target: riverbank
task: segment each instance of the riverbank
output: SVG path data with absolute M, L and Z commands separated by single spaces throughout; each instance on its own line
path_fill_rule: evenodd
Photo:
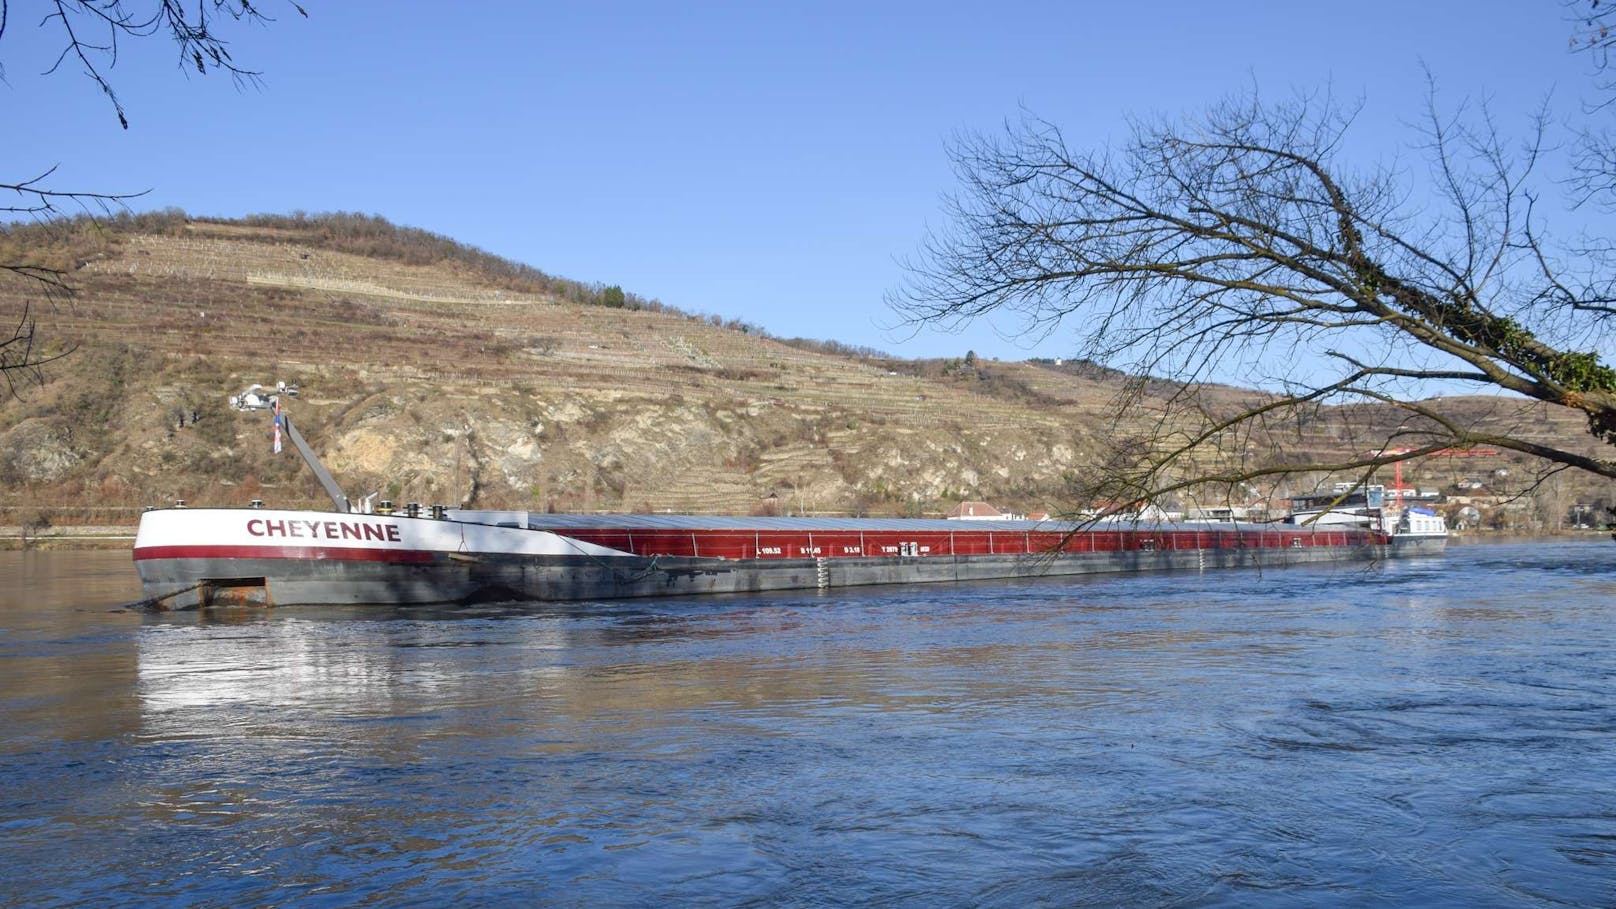
M 1482 532 L 1468 531 L 1461 534 L 1450 534 L 1449 541 L 1450 545 L 1480 544 L 1528 544 L 1536 543 L 1593 541 L 1608 542 L 1612 536 L 1612 529 L 1574 530 L 1547 531 L 1539 533 L 1528 533 L 1489 531 Z
M 0 525 L 0 551 L 33 550 L 101 550 L 130 548 L 135 538 L 136 527 L 132 525 L 67 525 L 42 527 L 19 525 Z

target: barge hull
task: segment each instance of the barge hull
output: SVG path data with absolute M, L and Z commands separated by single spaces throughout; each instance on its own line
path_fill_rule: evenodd
M 541 516 L 501 512 L 463 513 L 462 519 L 238 509 L 167 509 L 144 515 L 133 554 L 148 600 L 161 609 L 239 605 L 445 604 L 502 600 L 556 601 L 757 592 L 1112 573 L 1282 567 L 1320 562 L 1363 561 L 1439 552 L 1445 538 L 1417 537 L 1408 539 L 1358 530 L 1237 525 L 1134 525 L 1091 529 L 1068 524 L 1003 523 L 990 527 L 922 520 L 697 518 L 674 516 Z
M 602 559 L 580 556 L 481 555 L 469 558 L 438 557 L 429 562 L 408 564 L 382 562 L 264 558 L 180 558 L 142 560 L 138 567 L 148 597 L 167 598 L 166 609 L 230 605 L 446 604 L 504 600 L 559 601 L 738 593 L 1120 573 L 1248 568 L 1271 569 L 1322 562 L 1369 561 L 1391 555 L 1387 546 L 1364 545 L 1346 548 L 1125 551 L 1031 555 L 938 556 L 934 557 L 736 560 L 670 557 Z

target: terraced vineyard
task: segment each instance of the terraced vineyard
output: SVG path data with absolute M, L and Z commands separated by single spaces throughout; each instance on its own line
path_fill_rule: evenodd
M 290 454 L 271 455 L 265 414 L 229 410 L 226 397 L 253 383 L 293 382 L 303 389 L 290 411 L 352 495 L 517 508 L 699 512 L 940 513 L 962 499 L 985 499 L 1016 510 L 1060 510 L 1074 481 L 1103 460 L 1119 384 L 1114 377 L 1036 363 L 991 363 L 978 370 L 939 371 L 916 364 L 806 349 L 680 313 L 593 305 L 536 284 L 478 270 L 475 257 L 414 261 L 403 255 L 360 253 L 318 236 L 318 221 L 297 230 L 187 220 L 155 230 L 109 233 L 74 263 L 75 297 L 36 309 L 42 334 L 79 349 L 48 371 L 46 384 L 0 406 L 0 521 L 41 512 L 131 519 L 140 506 L 180 498 L 196 504 L 243 504 L 254 497 L 289 506 L 321 504 L 317 487 Z M 1548 435 L 1577 438 L 1575 418 L 1540 411 L 1523 416 Z M 1323 425 L 1300 447 L 1319 454 L 1346 444 Z M 0 315 L 21 307 L 21 289 L 0 290 Z
M 520 507 L 698 511 L 938 511 L 960 495 L 1031 507 L 1057 495 L 1065 475 L 1083 462 L 1072 413 L 1045 410 L 896 372 L 887 363 L 802 349 L 677 313 L 610 308 L 505 288 L 456 263 L 416 264 L 309 245 L 299 232 L 190 221 L 179 231 L 119 235 L 72 273 L 78 294 L 43 314 L 42 329 L 80 345 L 43 387 L 0 410 L 0 446 L 28 444 L 54 450 L 48 465 L 13 457 L 4 481 L 9 508 L 119 501 L 131 506 L 174 498 L 210 505 L 267 497 L 288 504 L 318 504 L 317 489 L 286 456 L 269 455 L 263 414 L 230 411 L 224 399 L 249 384 L 290 381 L 303 387 L 292 413 L 354 495 Z M 1019 452 L 1019 459 L 996 464 L 996 449 Z

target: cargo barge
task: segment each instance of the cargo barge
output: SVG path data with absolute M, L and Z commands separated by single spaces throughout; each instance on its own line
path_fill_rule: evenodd
M 277 447 L 282 428 L 333 502 L 333 512 L 244 508 L 151 510 L 143 514 L 132 553 L 148 604 L 159 609 L 340 604 L 451 604 L 481 601 L 551 601 L 713 594 L 1124 572 L 1280 567 L 1299 564 L 1440 553 L 1446 542 L 1445 527 L 1385 529 L 1378 511 L 1339 524 L 1320 520 L 1300 524 L 995 521 L 540 514 L 524 512 L 408 507 L 404 513 L 354 513 L 348 499 L 273 398 Z
M 754 518 L 657 515 L 565 515 L 444 509 L 434 517 L 279 510 L 173 508 L 146 512 L 132 552 L 147 598 L 160 609 L 230 605 L 447 604 L 497 600 L 543 601 L 691 595 L 1127 572 L 1259 568 L 1440 553 L 1446 535 L 1403 536 L 1355 527 L 1230 523 L 1170 524 L 892 519 Z

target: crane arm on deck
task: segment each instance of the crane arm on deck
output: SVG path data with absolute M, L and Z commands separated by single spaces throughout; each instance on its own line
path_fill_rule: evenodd
M 302 435 L 296 428 L 289 416 L 282 414 L 281 419 L 287 435 L 300 455 L 313 472 L 338 512 L 347 513 L 351 511 L 350 502 L 335 480 L 315 454 Z

